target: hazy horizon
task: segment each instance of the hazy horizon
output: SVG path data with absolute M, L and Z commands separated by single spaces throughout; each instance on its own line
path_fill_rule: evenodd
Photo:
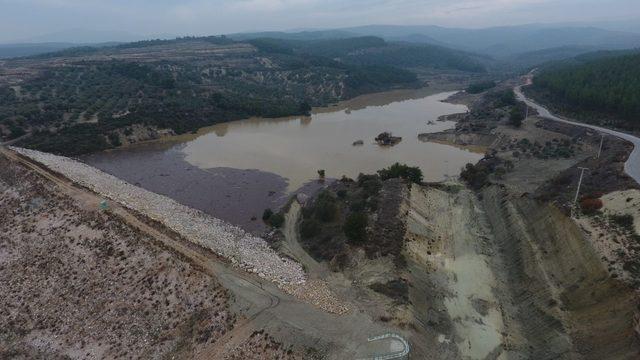
M 123 37 L 210 35 L 257 31 L 283 31 L 295 29 L 325 29 L 377 24 L 402 25 L 435 25 L 449 27 L 478 28 L 500 26 L 532 24 L 592 24 L 597 23 L 614 30 L 636 30 L 633 20 L 640 18 L 640 2 L 632 0 L 446 0 L 373 0 L 369 1 L 359 0 L 344 1 L 332 0 L 219 0 L 213 1 L 191 0 L 184 1 L 166 0 L 135 0 L 127 1 L 119 0 L 104 2 L 93 0 L 0 0 L 3 11 L 0 15 L 0 42 L 5 43 L 36 40 L 44 35 L 69 32 L 78 29 L 94 32 L 118 33 Z M 123 38 L 110 40 L 132 40 Z

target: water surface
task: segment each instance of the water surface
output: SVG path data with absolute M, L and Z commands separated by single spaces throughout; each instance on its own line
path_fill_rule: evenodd
M 317 175 L 317 170 L 322 169 L 326 171 L 327 176 L 337 178 L 343 175 L 355 177 L 360 173 L 372 173 L 397 161 L 422 168 L 427 181 L 435 181 L 458 174 L 461 166 L 478 158 L 477 154 L 453 148 L 447 145 L 421 142 L 417 137 L 418 133 L 440 131 L 453 127 L 454 123 L 436 121 L 440 115 L 467 111 L 466 106 L 441 102 L 453 93 L 442 93 L 421 98 L 397 101 L 389 104 L 369 106 L 356 110 L 349 107 L 316 113 L 309 117 L 276 119 L 250 119 L 215 125 L 210 128 L 210 132 L 187 143 L 183 150 L 186 161 L 200 168 L 224 167 L 246 169 L 256 169 L 281 175 L 289 180 L 289 190 L 294 190 Z M 400 144 L 390 147 L 382 147 L 375 143 L 374 138 L 385 130 L 403 138 Z M 352 144 L 359 140 L 364 142 L 360 147 Z
M 311 192 L 323 185 L 317 181 L 317 170 L 324 169 L 328 178 L 355 177 L 360 173 L 371 173 L 397 162 L 421 167 L 427 181 L 440 181 L 449 176 L 456 176 L 466 163 L 478 161 L 483 155 L 447 145 L 420 141 L 416 135 L 420 133 L 441 131 L 453 127 L 455 123 L 436 121 L 440 116 L 466 111 L 467 107 L 443 102 L 451 93 L 428 94 L 423 90 L 400 91 L 364 96 L 327 108 L 315 109 L 311 116 L 273 119 L 249 119 L 220 124 L 203 129 L 196 133 L 96 154 L 83 158 L 85 162 L 146 189 L 171 197 L 180 202 L 255 232 L 265 229 L 259 218 L 265 208 L 279 208 L 293 191 Z M 403 138 L 401 143 L 392 147 L 380 147 L 373 139 L 384 130 Z M 356 140 L 362 140 L 362 146 L 353 146 Z

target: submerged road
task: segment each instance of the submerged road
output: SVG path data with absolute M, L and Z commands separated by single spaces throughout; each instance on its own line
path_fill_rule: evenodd
M 525 102 L 529 106 L 537 110 L 540 117 L 560 122 L 592 129 L 604 133 L 623 139 L 630 142 L 634 145 L 634 148 L 625 164 L 625 172 L 639 184 L 640 184 L 640 138 L 629 134 L 593 125 L 586 124 L 568 120 L 552 114 L 548 109 L 541 105 L 526 97 L 522 91 L 522 87 L 525 86 L 531 85 L 532 81 L 532 75 L 527 75 L 525 84 L 516 87 L 514 90 L 518 100 Z

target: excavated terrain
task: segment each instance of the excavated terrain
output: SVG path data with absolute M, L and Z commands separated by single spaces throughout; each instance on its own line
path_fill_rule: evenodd
M 284 345 L 262 330 L 256 330 L 245 337 L 239 337 L 238 345 L 211 355 L 211 350 L 230 344 L 229 338 L 245 330 L 235 326 L 238 316 L 232 307 L 233 297 L 216 279 L 185 258 L 166 248 L 151 236 L 130 225 L 109 211 L 101 211 L 95 197 L 80 190 L 70 196 L 57 184 L 24 167 L 0 154 L 0 359 L 77 359 L 158 358 L 291 359 L 304 358 L 298 351 Z
M 532 350 L 532 357 L 538 359 L 574 358 L 595 359 L 636 359 L 640 354 L 640 344 L 634 329 L 634 321 L 638 308 L 637 294 L 629 285 L 611 276 L 601 256 L 592 245 L 588 235 L 572 220 L 555 207 L 526 197 L 513 197 L 498 186 L 486 189 L 483 193 L 483 205 L 494 234 L 495 244 L 501 259 L 505 280 L 509 285 L 514 307 L 521 330 Z
M 496 185 L 486 188 L 478 197 L 468 190 L 413 186 L 411 193 L 407 223 L 406 250 L 410 288 L 409 299 L 415 318 L 412 342 L 416 353 L 424 353 L 425 358 L 505 359 L 637 359 L 640 355 L 640 343 L 635 329 L 638 310 L 637 293 L 629 284 L 610 274 L 600 252 L 593 246 L 590 234 L 582 230 L 578 224 L 554 206 L 525 196 L 513 195 L 503 186 Z

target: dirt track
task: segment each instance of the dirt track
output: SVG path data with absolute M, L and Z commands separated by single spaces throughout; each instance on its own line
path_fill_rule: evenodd
M 183 256 L 209 274 L 216 277 L 223 287 L 230 291 L 233 295 L 232 309 L 250 320 L 251 326 L 256 329 L 264 329 L 278 340 L 292 342 L 299 348 L 315 347 L 330 359 L 342 359 L 346 357 L 357 356 L 363 351 L 362 344 L 366 344 L 368 336 L 386 333 L 388 329 L 376 323 L 367 315 L 358 311 L 352 311 L 342 316 L 332 315 L 282 292 L 272 283 L 233 268 L 218 258 L 214 254 L 178 238 L 174 234 L 156 226 L 139 214 L 135 214 L 117 204 L 110 204 L 109 211 L 157 241 L 165 247 Z M 20 163 L 56 184 L 65 194 L 84 203 L 88 207 L 96 207 L 102 198 L 86 189 L 76 186 L 65 178 L 5 148 L 0 148 L 0 153 L 12 160 Z M 244 327 L 237 330 L 245 336 L 249 333 Z M 221 343 L 215 348 L 224 347 Z
M 640 138 L 626 133 L 601 127 L 568 120 L 557 116 L 551 113 L 548 109 L 528 98 L 522 93 L 522 86 L 519 86 L 514 89 L 518 99 L 524 102 L 529 106 L 537 110 L 540 116 L 544 118 L 577 126 L 587 128 L 611 135 L 630 142 L 634 145 L 634 149 L 631 153 L 625 165 L 625 172 L 634 179 L 640 185 Z M 532 82 L 532 76 L 531 74 L 526 77 L 526 85 L 530 85 Z

